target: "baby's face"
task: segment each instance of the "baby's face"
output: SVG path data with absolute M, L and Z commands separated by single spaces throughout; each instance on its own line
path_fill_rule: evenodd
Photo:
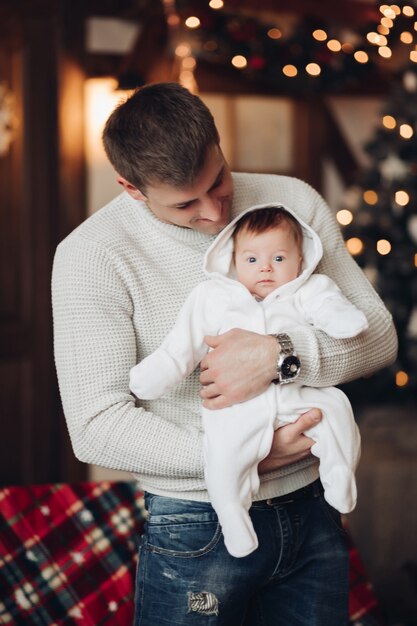
M 235 263 L 238 280 L 249 290 L 251 294 L 262 299 L 277 288 L 296 278 L 300 272 L 302 257 L 291 232 L 286 223 L 262 233 L 251 233 L 244 229 L 238 234 L 235 243 Z

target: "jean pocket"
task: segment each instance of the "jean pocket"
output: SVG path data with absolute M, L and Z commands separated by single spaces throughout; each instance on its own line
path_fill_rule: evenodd
M 144 539 L 144 548 L 156 553 L 185 558 L 201 556 L 213 549 L 220 539 L 221 529 L 216 514 L 212 512 L 203 513 L 170 514 L 150 516 L 146 524 Z
M 334 508 L 327 502 L 322 495 L 319 499 L 323 511 L 326 518 L 334 529 L 338 531 L 341 536 L 346 537 L 347 535 L 342 523 L 342 518 L 340 512 Z

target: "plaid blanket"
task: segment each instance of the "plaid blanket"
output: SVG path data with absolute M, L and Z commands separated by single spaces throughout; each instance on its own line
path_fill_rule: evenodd
M 142 494 L 136 490 L 135 482 L 118 482 L 40 485 L 25 487 L 11 487 L 0 489 L 0 624 L 12 626 L 28 625 L 51 626 L 129 626 L 133 620 L 133 593 L 138 539 L 142 530 L 145 517 Z M 350 548 L 351 560 L 350 626 L 380 626 L 376 601 L 356 549 L 352 544 Z

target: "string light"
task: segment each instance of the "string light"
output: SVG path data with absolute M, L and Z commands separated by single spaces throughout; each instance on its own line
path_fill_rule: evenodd
M 193 29 L 195 29 L 199 27 L 200 25 L 200 20 L 198 17 L 194 16 L 190 16 L 185 20 L 185 24 L 188 28 Z
M 410 139 L 413 136 L 414 132 L 412 127 L 408 124 L 401 124 L 399 128 L 399 132 L 402 137 L 406 139 Z
M 247 59 L 242 55 L 236 55 L 232 58 L 231 62 L 233 66 L 239 69 L 241 69 L 247 66 Z
M 384 126 L 386 128 L 390 130 L 394 129 L 395 128 L 397 123 L 396 120 L 393 116 L 389 115 L 385 115 L 382 119 L 382 123 Z
M 394 4 L 392 4 L 390 8 L 393 10 L 395 15 L 397 15 L 401 14 L 401 10 L 399 6 Z
M 312 76 L 316 76 L 320 75 L 321 71 L 321 70 L 320 66 L 316 63 L 310 63 L 306 65 L 306 72 Z
M 297 76 L 298 72 L 297 68 L 294 65 L 288 64 L 282 68 L 282 71 L 286 76 L 291 78 Z
M 216 10 L 219 9 L 223 8 L 224 4 L 223 0 L 210 0 L 209 5 L 211 8 Z
M 324 30 L 320 29 L 316 29 L 312 34 L 313 38 L 314 38 L 318 41 L 324 41 L 326 40 L 328 36 L 326 32 Z
M 334 52 L 338 52 L 340 51 L 342 47 L 340 41 L 339 41 L 335 39 L 332 39 L 327 42 L 327 46 L 329 49 L 330 50 Z
M 405 6 L 404 6 L 402 10 L 403 14 L 407 16 L 407 17 L 411 17 L 414 16 L 415 12 L 413 7 L 407 5 Z
M 412 62 L 417 63 L 417 50 L 413 50 L 415 51 L 411 51 L 409 57 Z
M 408 31 L 405 31 L 401 33 L 400 38 L 401 41 L 406 44 L 411 44 L 413 41 L 413 37 L 412 33 Z
M 406 191 L 402 190 L 400 190 L 395 193 L 395 202 L 400 206 L 405 206 L 409 203 L 410 199 L 409 195 Z
M 390 29 L 382 24 L 379 24 L 377 27 L 377 31 L 382 35 L 388 35 L 390 31 Z
M 337 212 L 336 217 L 337 220 L 340 224 L 345 226 L 351 223 L 353 219 L 353 215 L 352 212 L 346 209 L 342 209 Z
M 359 50 L 354 53 L 354 57 L 356 61 L 363 64 L 368 62 L 369 58 L 368 54 L 365 51 Z
M 267 35 L 272 39 L 276 40 L 281 38 L 282 36 L 282 32 L 277 28 L 273 27 L 268 30 Z
M 376 247 L 379 254 L 384 256 L 390 253 L 392 248 L 391 244 L 388 240 L 382 239 L 377 241 Z
M 385 27 L 389 29 L 390 29 L 393 27 L 394 23 L 392 19 L 388 17 L 383 17 L 381 20 L 381 24 Z
M 384 58 L 389 58 L 392 56 L 392 52 L 390 48 L 386 46 L 380 46 L 378 50 L 379 55 Z
M 189 44 L 187 43 L 180 43 L 175 49 L 175 55 L 181 58 L 185 58 L 191 54 L 191 48 Z
M 370 205 L 376 205 L 378 201 L 378 194 L 373 190 L 365 190 L 363 194 L 363 198 L 365 202 L 366 203 Z
M 403 387 L 407 385 L 409 381 L 409 377 L 407 373 L 404 371 L 402 371 L 401 370 L 396 372 L 395 380 L 398 387 Z
M 362 240 L 356 237 L 355 237 L 348 239 L 346 242 L 346 246 L 351 255 L 355 256 L 360 254 L 363 250 L 364 246 Z

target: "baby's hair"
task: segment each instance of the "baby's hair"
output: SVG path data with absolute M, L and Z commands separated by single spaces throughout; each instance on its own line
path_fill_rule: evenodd
M 233 234 L 233 241 L 235 242 L 240 232 L 244 231 L 259 234 L 280 226 L 283 224 L 287 224 L 293 236 L 296 244 L 300 252 L 302 252 L 303 233 L 300 223 L 287 211 L 281 207 L 276 207 L 267 207 L 258 209 L 245 213 L 237 222 Z

